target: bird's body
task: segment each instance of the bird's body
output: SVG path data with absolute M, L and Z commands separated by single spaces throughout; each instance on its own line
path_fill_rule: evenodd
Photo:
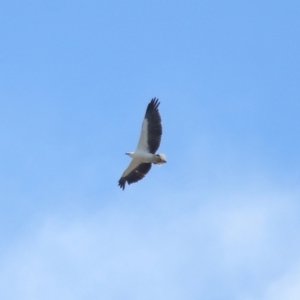
M 150 171 L 151 167 L 151 163 L 159 165 L 166 163 L 166 156 L 163 154 L 155 154 L 160 144 L 162 134 L 162 130 L 161 119 L 158 109 L 159 103 L 157 98 L 153 98 L 148 105 L 143 123 L 140 137 L 138 145 L 134 152 L 127 152 L 126 155 L 128 155 L 133 159 L 129 165 L 122 175 L 119 181 L 119 186 L 124 190 L 126 182 L 129 184 L 136 182 L 140 180 Z

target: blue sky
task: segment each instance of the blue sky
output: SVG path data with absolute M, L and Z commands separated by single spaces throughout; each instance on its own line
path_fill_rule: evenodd
M 0 118 L 0 212 L 0 298 L 5 299 L 184 299 L 292 300 L 300 298 L 300 191 L 299 187 L 300 109 L 300 5 L 298 1 L 21 1 L 4 1 L 0 1 L 0 97 L 1 101 Z M 144 180 L 121 191 L 116 184 L 130 160 L 123 153 L 135 150 L 146 106 L 152 97 L 159 97 L 163 125 L 163 138 L 159 152 L 167 154 L 168 163 L 162 167 L 154 167 Z

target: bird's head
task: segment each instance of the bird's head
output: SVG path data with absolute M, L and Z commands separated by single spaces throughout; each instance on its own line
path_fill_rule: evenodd
M 156 154 L 155 157 L 155 164 L 160 165 L 161 165 L 167 162 L 166 157 L 164 154 Z

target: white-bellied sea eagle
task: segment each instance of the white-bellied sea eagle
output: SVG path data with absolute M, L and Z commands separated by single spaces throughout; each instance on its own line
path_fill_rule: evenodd
M 162 131 L 161 118 L 158 109 L 160 103 L 157 98 L 153 98 L 148 105 L 142 125 L 141 133 L 138 145 L 134 152 L 130 152 L 124 153 L 132 158 L 131 162 L 120 178 L 118 186 L 119 185 L 124 191 L 126 182 L 129 184 L 137 182 L 145 177 L 151 168 L 151 163 L 159 165 L 166 163 L 166 156 L 163 154 L 155 154 L 159 147 L 161 141 Z

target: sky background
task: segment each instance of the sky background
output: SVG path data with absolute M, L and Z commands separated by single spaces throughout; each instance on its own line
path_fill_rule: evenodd
M 169 299 L 300 300 L 300 153 L 300 1 L 55 1 L 2 1 L 0 8 L 0 298 L 29 300 L 44 299 Z M 166 153 L 168 163 L 161 167 L 154 166 L 145 179 L 122 190 L 116 184 L 130 160 L 124 153 L 135 149 L 146 107 L 152 97 L 159 97 L 163 125 L 163 136 L 159 153 Z

